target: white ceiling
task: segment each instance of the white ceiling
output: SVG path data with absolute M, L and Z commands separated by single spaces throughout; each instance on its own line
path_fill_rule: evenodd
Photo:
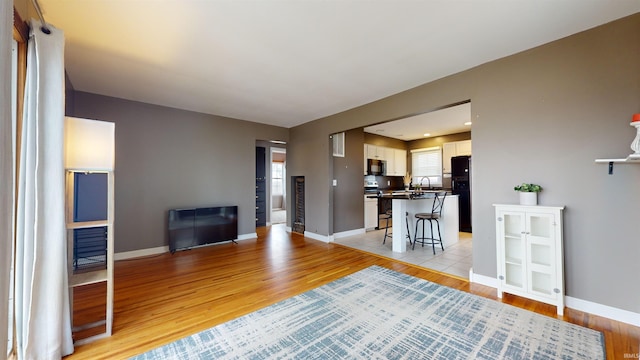
M 471 130 L 472 125 L 464 125 L 468 122 L 472 122 L 471 115 L 471 103 L 467 103 L 435 111 L 412 116 L 364 128 L 364 131 L 370 133 L 406 141 L 414 140 L 422 138 L 433 137 L 464 132 Z
M 640 11 L 640 1 L 634 0 L 328 0 L 39 0 L 46 20 L 66 33 L 65 59 L 68 75 L 76 90 L 281 126 L 290 127 L 350 109 L 507 55 L 513 54 Z

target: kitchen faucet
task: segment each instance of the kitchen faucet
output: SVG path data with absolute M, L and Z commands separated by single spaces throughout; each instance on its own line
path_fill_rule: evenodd
M 428 188 L 426 189 L 430 189 L 431 187 L 430 178 L 428 176 L 424 176 L 420 179 L 419 183 L 422 188 L 422 183 L 425 178 L 428 180 Z

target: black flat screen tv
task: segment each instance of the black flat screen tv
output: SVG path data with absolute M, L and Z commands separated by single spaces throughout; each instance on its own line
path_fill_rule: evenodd
M 172 253 L 180 249 L 185 249 L 193 247 L 227 241 L 232 241 L 236 239 L 238 235 L 237 224 L 237 206 L 222 206 L 220 207 L 211 207 L 176 209 L 172 209 L 168 211 L 169 243 L 169 248 Z

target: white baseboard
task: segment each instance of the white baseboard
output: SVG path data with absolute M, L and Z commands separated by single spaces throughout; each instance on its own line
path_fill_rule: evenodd
M 312 239 L 318 240 L 323 242 L 328 243 L 333 241 L 333 236 L 321 235 L 306 231 L 304 233 L 305 238 L 306 237 L 308 237 Z
M 137 250 L 125 252 L 114 253 L 114 259 L 115 261 L 147 256 L 160 254 L 164 253 L 169 252 L 169 246 L 163 246 L 159 247 Z
M 491 287 L 497 289 L 497 279 L 495 278 L 489 277 L 484 275 L 476 274 L 473 272 L 473 268 L 470 268 L 469 273 L 469 279 L 471 283 L 475 283 Z
M 321 235 L 306 231 L 304 232 L 304 236 L 327 243 L 332 242 L 336 239 L 356 235 L 362 234 L 366 233 L 365 228 L 360 228 L 362 229 L 357 229 L 336 233 L 332 235 Z
M 163 247 L 158 247 L 124 252 L 114 253 L 114 261 L 129 259 L 154 255 L 165 253 L 170 251 L 168 246 L 161 246 Z M 253 239 L 257 239 L 257 233 L 253 233 L 245 234 L 240 234 L 236 240 L 239 241 Z M 214 244 L 208 244 L 206 245 L 199 246 L 197 247 L 216 245 Z
M 256 232 L 252 233 L 244 234 L 239 235 L 237 239 L 235 240 L 241 241 L 239 240 L 257 239 L 257 237 L 258 237 Z
M 610 319 L 629 324 L 640 327 L 640 313 L 636 313 L 629 311 L 580 299 L 567 296 L 565 296 L 566 307 L 585 312 Z
M 613 320 L 640 327 L 640 313 L 636 313 L 629 311 L 589 301 L 567 296 L 565 296 L 565 303 L 566 307 Z M 473 273 L 473 269 L 470 269 L 469 276 L 470 282 L 488 286 L 493 288 L 497 288 L 498 279 Z
M 359 229 L 356 229 L 342 232 L 334 233 L 333 236 L 334 239 L 337 239 L 351 236 L 365 234 L 366 230 L 363 228 Z

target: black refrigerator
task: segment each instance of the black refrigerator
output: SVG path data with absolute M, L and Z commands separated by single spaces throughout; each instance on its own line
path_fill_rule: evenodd
M 471 219 L 471 156 L 457 156 L 451 158 L 451 168 L 452 190 L 452 194 L 458 195 L 459 201 L 459 231 L 464 232 L 472 232 Z

